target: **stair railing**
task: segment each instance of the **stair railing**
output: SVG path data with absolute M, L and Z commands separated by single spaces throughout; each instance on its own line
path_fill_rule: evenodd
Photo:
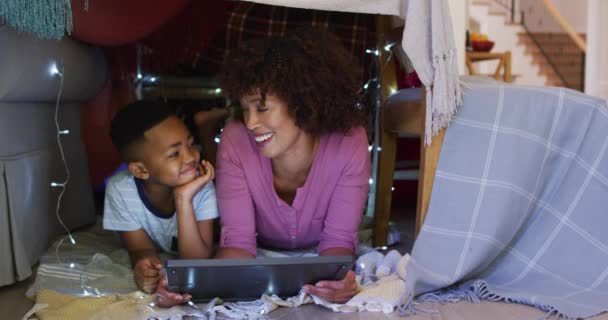
M 554 5 L 550 0 L 519 0 L 519 7 L 521 10 L 522 24 L 526 31 L 555 72 L 565 86 L 580 91 L 584 90 L 586 42 L 562 16 Z
M 502 7 L 507 10 L 510 14 L 510 19 L 511 23 L 516 22 L 516 17 L 517 5 L 516 0 L 493 0 L 494 2 Z

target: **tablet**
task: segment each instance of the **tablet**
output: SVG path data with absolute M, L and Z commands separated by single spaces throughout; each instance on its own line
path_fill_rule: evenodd
M 353 256 L 319 256 L 317 257 L 262 258 L 250 259 L 212 259 L 190 260 L 168 260 L 165 264 L 168 282 L 168 289 L 173 292 L 184 293 L 189 293 L 195 302 L 205 302 L 217 297 L 227 301 L 242 301 L 259 299 L 264 294 L 270 295 L 275 294 L 282 298 L 286 298 L 297 295 L 304 284 L 313 284 L 322 280 L 341 280 L 352 267 L 354 262 Z

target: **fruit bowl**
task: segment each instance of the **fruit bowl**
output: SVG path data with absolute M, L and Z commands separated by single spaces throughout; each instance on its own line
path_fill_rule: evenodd
M 494 44 L 494 42 L 493 41 L 485 40 L 480 40 L 476 41 L 473 41 L 472 40 L 471 45 L 474 51 L 487 52 L 488 52 L 493 48 Z

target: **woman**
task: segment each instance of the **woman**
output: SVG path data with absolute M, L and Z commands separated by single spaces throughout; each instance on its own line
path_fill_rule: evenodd
M 363 127 L 365 115 L 358 102 L 358 85 L 355 63 L 336 37 L 322 30 L 310 29 L 296 31 L 285 36 L 247 42 L 229 56 L 219 79 L 223 92 L 233 103 L 234 120 L 227 125 L 222 132 L 217 161 L 217 195 L 222 224 L 222 230 L 217 258 L 238 258 L 255 257 L 257 246 L 274 249 L 289 250 L 315 247 L 319 255 L 354 255 L 357 244 L 357 232 L 364 208 L 369 187 L 370 165 L 367 136 Z M 314 285 L 306 285 L 302 290 L 340 304 L 347 301 L 358 292 L 354 273 L 350 271 L 343 281 L 322 281 Z

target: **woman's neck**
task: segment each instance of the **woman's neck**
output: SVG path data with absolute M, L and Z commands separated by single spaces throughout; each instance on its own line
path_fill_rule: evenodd
M 320 138 L 306 134 L 287 152 L 279 157 L 271 159 L 273 173 L 273 177 L 293 179 L 299 177 L 304 177 L 305 180 L 314 161 L 319 144 Z

